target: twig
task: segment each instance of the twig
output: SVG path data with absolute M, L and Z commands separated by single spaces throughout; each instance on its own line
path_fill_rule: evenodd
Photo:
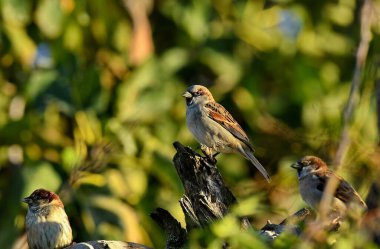
M 373 21 L 373 14 L 372 5 L 373 5 L 371 0 L 365 0 L 362 8 L 361 15 L 361 38 L 359 46 L 356 55 L 356 63 L 349 97 L 346 106 L 344 113 L 344 126 L 339 146 L 336 155 L 334 162 L 334 165 L 339 166 L 350 142 L 349 133 L 348 135 L 349 129 L 350 121 L 352 117 L 353 111 L 358 101 L 358 93 L 362 80 L 362 71 L 365 65 L 366 60 L 368 52 L 369 45 L 372 38 L 371 30 L 371 26 Z
M 334 162 L 337 172 L 342 164 L 342 160 L 350 144 L 349 129 L 350 123 L 353 113 L 353 111 L 358 101 L 358 93 L 362 79 L 362 73 L 367 57 L 369 45 L 372 38 L 371 27 L 374 17 L 372 0 L 365 0 L 361 12 L 361 40 L 356 55 L 356 63 L 351 88 L 344 114 L 344 125 L 339 146 L 338 147 Z M 332 178 L 328 181 L 320 206 L 320 212 L 322 220 L 327 217 L 328 208 L 332 200 L 332 197 L 339 183 L 337 179 Z
M 259 234 L 267 239 L 271 241 L 278 237 L 279 235 L 285 231 L 289 231 L 298 236 L 301 234 L 301 230 L 299 226 L 299 223 L 303 222 L 310 214 L 310 210 L 303 208 L 292 215 L 285 219 L 279 224 L 274 224 L 272 223 L 268 220 L 266 225 L 260 230 Z

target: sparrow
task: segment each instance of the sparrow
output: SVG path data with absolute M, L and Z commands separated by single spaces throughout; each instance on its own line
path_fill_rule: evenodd
M 30 249 L 52 249 L 63 248 L 70 245 L 72 242 L 72 230 L 68 218 L 64 209 L 64 206 L 58 195 L 53 192 L 43 189 L 37 189 L 29 196 L 24 198 L 23 201 L 28 204 L 28 209 L 25 222 L 27 241 Z
M 247 159 L 258 169 L 268 182 L 270 181 L 269 175 L 265 169 L 255 157 L 254 154 L 254 150 L 245 132 L 228 111 L 220 104 L 215 101 L 211 93 L 206 87 L 199 85 L 192 85 L 181 95 L 186 98 L 186 121 L 189 129 L 196 139 L 201 145 L 202 151 L 208 156 L 212 155 L 212 152 L 221 153 L 237 153 L 242 155 Z
M 326 163 L 321 159 L 315 156 L 305 156 L 290 166 L 297 170 L 298 176 L 300 194 L 305 202 L 314 209 L 318 210 L 321 199 L 322 199 L 323 193 L 329 179 L 335 178 L 339 181 L 338 186 L 335 191 L 329 212 L 330 217 L 344 217 L 350 210 L 366 210 L 367 208 L 365 203 L 353 187 L 341 177 L 337 175 L 329 169 Z

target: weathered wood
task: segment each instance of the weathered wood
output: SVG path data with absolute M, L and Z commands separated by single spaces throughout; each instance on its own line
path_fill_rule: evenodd
M 165 232 L 167 237 L 166 248 L 172 249 L 181 248 L 185 245 L 188 231 L 194 228 L 206 226 L 217 220 L 222 218 L 228 213 L 231 206 L 236 203 L 236 199 L 230 190 L 225 186 L 221 176 L 216 166 L 216 160 L 211 161 L 207 158 L 200 155 L 190 148 L 184 146 L 177 141 L 173 144 L 177 152 L 173 159 L 174 165 L 185 189 L 185 194 L 179 201 L 185 216 L 186 226 L 186 230 L 182 228 L 179 222 L 164 209 L 159 208 L 150 215 Z M 246 228 L 251 226 L 246 218 L 242 218 L 242 227 Z
M 63 248 L 64 249 L 151 249 L 151 248 L 143 245 L 131 242 L 114 241 L 102 240 L 97 240 L 93 241 L 83 242 L 77 243 L 73 242 L 73 244 L 67 247 Z M 12 247 L 12 249 L 29 249 L 29 247 L 27 243 L 27 238 L 26 233 L 18 239 L 17 240 Z
M 158 209 L 150 215 L 163 229 L 167 236 L 167 243 L 166 248 L 174 249 L 175 248 L 183 248 L 186 242 L 187 232 L 192 229 L 207 226 L 215 221 L 224 217 L 229 211 L 232 205 L 237 203 L 236 198 L 224 183 L 220 173 L 217 168 L 215 160 L 211 160 L 206 157 L 201 156 L 189 147 L 184 146 L 177 141 L 173 144 L 177 152 L 172 160 L 186 192 L 180 200 L 180 204 L 185 216 L 186 226 L 186 230 L 181 227 L 179 223 L 170 213 L 163 209 Z M 307 209 L 302 209 L 293 215 L 284 220 L 279 224 L 273 224 L 269 222 L 258 232 L 268 240 L 272 240 L 279 236 L 282 232 L 289 230 L 298 235 L 301 233 L 298 224 L 304 220 L 311 212 Z M 241 218 L 241 225 L 243 229 L 252 227 L 247 218 Z
M 98 240 L 96 241 L 92 241 L 77 243 L 75 243 L 70 246 L 65 248 L 66 249 L 90 249 L 88 248 L 95 249 L 152 249 L 143 245 L 131 242 L 113 241 L 102 240 Z
M 180 200 L 180 204 L 185 215 L 187 230 L 197 227 L 207 225 L 223 217 L 228 213 L 231 206 L 236 203 L 236 199 L 230 190 L 225 185 L 215 163 L 205 157 L 203 157 L 190 148 L 184 146 L 178 142 L 174 142 L 174 146 L 177 152 L 173 159 L 174 165 L 185 189 L 185 194 Z M 246 219 L 243 219 L 243 223 L 246 224 Z
M 185 243 L 187 238 L 187 234 L 186 230 L 182 228 L 180 223 L 167 211 L 166 210 L 161 208 L 158 208 L 150 215 L 152 219 L 156 221 L 159 226 L 164 230 L 167 237 L 166 246 L 165 248 L 170 249 L 182 248 L 183 247 Z
M 295 234 L 295 235 L 299 235 L 301 234 L 301 230 L 298 224 L 306 219 L 310 214 L 310 210 L 305 208 L 303 208 L 292 215 L 285 219 L 279 224 L 274 224 L 272 223 L 268 220 L 267 224 L 262 228 L 260 230 L 259 234 L 271 241 L 278 237 L 279 235 L 285 231 L 289 231 Z

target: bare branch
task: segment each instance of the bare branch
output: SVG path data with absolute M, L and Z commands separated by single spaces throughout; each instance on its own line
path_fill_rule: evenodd
M 215 164 L 198 154 L 190 148 L 184 146 L 178 142 L 174 142 L 174 147 L 176 148 L 177 152 L 173 159 L 175 167 L 185 189 L 185 195 L 180 201 L 181 206 L 185 214 L 188 230 L 196 226 L 202 226 L 207 225 L 225 216 L 228 212 L 231 206 L 236 203 L 236 199 L 230 190 L 225 186 L 222 178 Z
M 70 246 L 65 248 L 66 249 L 86 249 L 90 248 L 95 249 L 152 249 L 150 248 L 140 244 L 130 242 L 114 241 L 100 240 L 96 240 L 98 241 L 91 241 L 78 243 L 74 243 L 74 244 Z
M 310 214 L 310 210 L 303 208 L 295 213 L 284 220 L 279 224 L 274 224 L 272 223 L 268 220 L 266 225 L 262 228 L 261 229 L 259 234 L 263 236 L 269 240 L 273 240 L 279 236 L 279 235 L 285 231 L 288 231 L 295 234 L 295 235 L 299 235 L 301 234 L 301 230 L 299 226 L 298 225 L 299 223 L 304 221 Z
M 348 149 L 351 142 L 350 140 L 349 133 L 350 122 L 359 97 L 359 90 L 362 80 L 362 72 L 364 68 L 367 57 L 369 45 L 372 38 L 371 27 L 374 20 L 373 4 L 371 0 L 365 0 L 362 7 L 361 14 L 361 40 L 356 55 L 356 62 L 350 93 L 344 113 L 344 125 L 340 141 L 334 162 L 337 172 L 342 164 L 342 160 Z M 333 194 L 337 187 L 339 182 L 335 179 L 331 178 L 326 186 L 322 200 L 320 204 L 320 211 L 322 219 L 325 219 L 327 215 L 329 204 L 331 203 Z

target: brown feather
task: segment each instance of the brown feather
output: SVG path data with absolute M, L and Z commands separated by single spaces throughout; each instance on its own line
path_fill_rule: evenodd
M 246 145 L 253 151 L 255 150 L 253 148 L 249 141 L 249 138 L 241 127 L 227 110 L 221 105 L 215 102 L 210 102 L 205 105 L 205 106 L 208 112 L 208 116 L 214 121 L 221 125 L 221 126 L 227 130 L 234 136 L 240 140 Z
M 363 206 L 364 207 L 366 207 L 366 205 L 359 195 L 351 185 L 341 177 L 337 175 L 333 172 L 331 170 L 327 170 L 324 175 L 319 175 L 320 183 L 317 188 L 323 192 L 328 180 L 332 177 L 336 177 L 339 181 L 339 184 L 335 192 L 335 197 L 344 202 L 345 203 L 355 202 Z

